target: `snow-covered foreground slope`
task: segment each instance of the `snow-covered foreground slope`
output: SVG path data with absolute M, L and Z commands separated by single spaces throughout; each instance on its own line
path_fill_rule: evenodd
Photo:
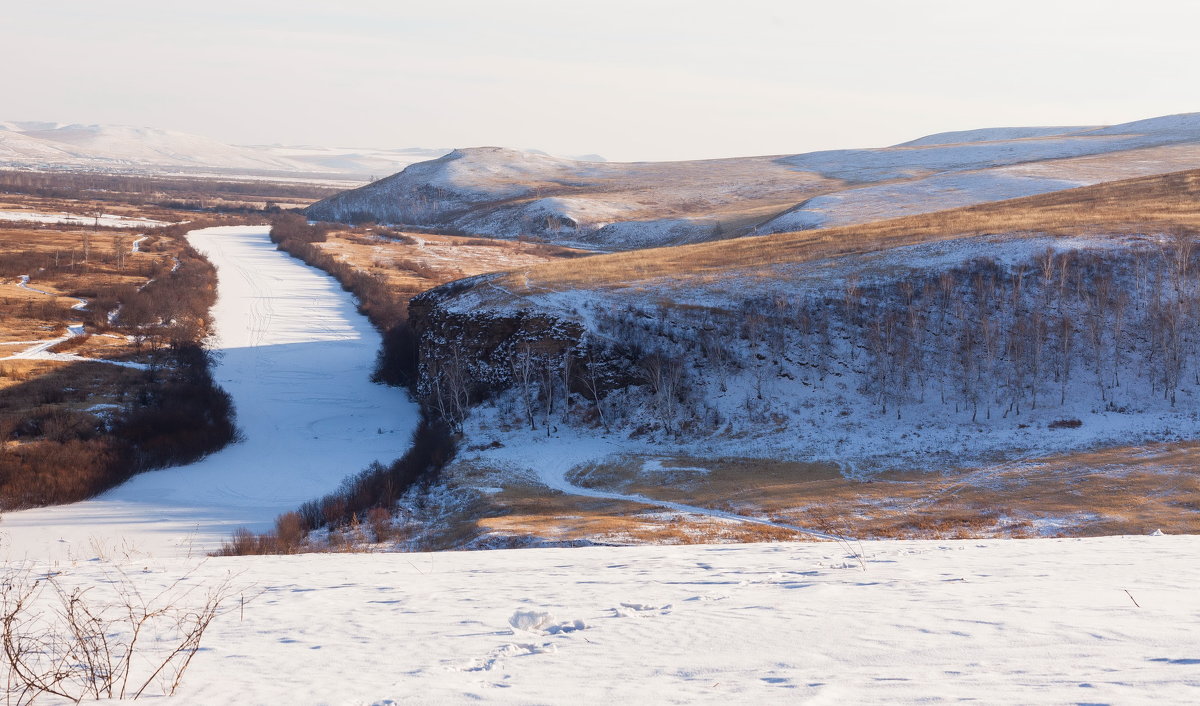
M 172 704 L 318 704 L 467 703 L 905 703 L 974 700 L 989 703 L 1195 703 L 1200 697 L 1200 565 L 1195 560 L 1200 543 L 1193 535 L 1069 540 L 874 542 L 850 546 L 834 543 L 514 550 L 428 554 L 311 555 L 210 560 L 196 571 L 199 583 L 215 583 L 232 572 L 254 600 L 216 620 Z M 145 595 L 170 585 L 193 561 L 145 561 L 124 567 Z M 90 599 L 106 595 L 113 568 L 103 561 L 64 567 L 60 582 L 93 586 Z
M 220 353 L 216 381 L 232 395 L 245 440 L 190 466 L 145 473 L 92 501 L 7 514 L 0 518 L 0 537 L 10 555 L 40 559 L 92 556 L 99 550 L 170 556 L 210 550 L 240 525 L 263 529 L 278 515 L 335 488 L 342 478 L 377 460 L 386 462 L 403 454 L 418 414 L 403 392 L 368 382 L 380 339 L 335 280 L 274 249 L 264 225 L 205 229 L 191 233 L 188 240 L 218 267 L 219 299 L 213 310 L 215 325 L 214 349 Z

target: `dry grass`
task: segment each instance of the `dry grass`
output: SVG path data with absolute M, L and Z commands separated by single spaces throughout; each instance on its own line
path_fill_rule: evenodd
M 88 318 L 85 312 L 72 310 L 79 296 L 90 298 L 93 292 L 144 285 L 153 274 L 171 269 L 172 259 L 181 255 L 186 244 L 180 239 L 166 238 L 135 229 L 92 229 L 63 225 L 34 225 L 0 222 L 0 305 L 0 359 L 29 348 L 29 343 L 11 343 L 52 340 L 66 335 L 66 326 Z M 148 385 L 144 372 L 112 365 L 42 360 L 0 360 L 0 425 L 57 411 L 80 412 L 97 405 L 122 405 Z M 139 347 L 124 336 L 106 331 L 101 312 L 98 326 L 89 323 L 84 336 L 69 338 L 53 347 L 51 352 L 76 354 L 85 358 L 126 359 L 136 357 Z M 0 194 L 0 209 L 39 212 L 85 212 L 89 202 L 22 195 Z M 108 202 L 103 206 L 106 213 L 179 221 L 195 219 L 195 214 L 153 207 L 143 210 L 133 205 Z M 130 252 L 134 238 L 147 234 L 137 253 Z M 29 286 L 41 292 L 18 286 L 22 273 L 30 276 Z M 6 432 L 0 442 L 12 447 L 26 442 L 9 440 Z M 48 266 L 44 269 L 27 265 L 39 262 Z M 89 255 L 84 262 L 85 241 Z
M 1074 536 L 1144 534 L 1160 527 L 1167 533 L 1200 532 L 1200 477 L 1193 472 L 1200 460 L 1200 443 L 1117 448 L 1056 456 L 1025 463 L 998 463 L 941 473 L 914 470 L 883 473 L 866 482 L 845 479 L 828 465 L 740 459 L 705 460 L 678 459 L 677 464 L 711 469 L 707 474 L 697 474 L 687 483 L 662 483 L 654 475 L 636 474 L 623 483 L 623 490 L 655 498 L 768 517 L 791 524 L 863 537 L 941 538 L 945 537 L 1024 536 L 1041 532 Z
M 590 258 L 583 264 L 549 263 L 510 274 L 503 286 L 517 293 L 567 288 L 613 288 L 663 278 L 725 277 L 732 271 L 751 271 L 776 265 L 801 262 L 950 239 L 1000 233 L 1066 235 L 1100 233 L 1160 231 L 1177 225 L 1200 232 L 1200 169 L 1095 185 L 1042 195 L 869 223 L 865 224 L 602 255 Z
M 487 508 L 490 516 L 472 519 L 472 533 L 511 538 L 532 536 L 548 542 L 570 542 L 585 541 L 601 543 L 669 544 L 730 543 L 803 540 L 809 538 L 789 530 L 765 525 L 733 522 L 703 516 L 656 512 L 639 503 L 557 494 L 546 494 L 541 489 L 516 486 L 488 498 Z
M 445 282 L 485 273 L 529 267 L 582 255 L 583 251 L 541 244 L 473 238 L 425 233 L 400 233 L 384 229 L 378 232 L 367 228 L 330 232 L 325 242 L 317 243 L 316 247 L 359 270 L 384 282 L 392 292 L 410 297 Z
M 1161 528 L 1167 534 L 1200 532 L 1200 443 L 1171 443 L 1059 455 L 1025 463 L 999 463 L 944 472 L 913 470 L 882 473 L 865 482 L 843 478 L 833 465 L 752 459 L 703 459 L 679 457 L 657 459 L 667 471 L 641 472 L 643 458 L 634 456 L 578 470 L 573 478 L 581 484 L 786 523 L 831 533 L 862 538 L 930 539 L 1145 534 Z M 484 533 L 519 544 L 518 538 L 557 542 L 696 543 L 806 540 L 806 536 L 770 526 L 731 523 L 701 516 L 661 512 L 644 504 L 555 493 L 541 486 L 508 478 L 500 491 L 463 510 L 444 527 L 441 548 L 452 548 Z M 500 472 L 460 467 L 453 472 L 458 482 L 488 484 L 504 477 Z
M 175 243 L 158 252 L 150 251 L 154 244 L 149 240 L 143 242 L 144 252 L 128 253 L 137 234 L 133 231 L 112 231 L 96 233 L 65 227 L 26 228 L 20 227 L 0 227 L 0 253 L 14 260 L 23 256 L 44 257 L 51 262 L 56 260 L 62 265 L 58 270 L 21 272 L 30 276 L 29 286 L 41 292 L 20 287 L 18 277 L 0 277 L 0 343 L 51 339 L 66 334 L 66 324 L 81 320 L 81 314 L 70 308 L 78 302 L 75 296 L 118 286 L 139 286 L 145 283 L 152 272 L 178 254 L 180 246 Z M 122 337 L 98 336 L 92 335 L 67 341 L 70 352 L 87 357 L 119 357 L 133 353 L 133 346 Z M 0 345 L 0 358 L 18 352 L 26 346 L 18 345 Z M 87 262 L 82 261 L 86 240 L 89 252 Z M 119 250 L 126 254 L 119 262 L 114 254 Z M 55 352 L 68 352 L 61 343 Z
M 170 221 L 181 220 L 179 211 L 167 208 L 110 202 L 102 202 L 86 199 L 69 199 L 23 194 L 0 194 L 0 211 L 27 211 L 33 213 L 48 213 L 53 214 L 64 213 L 82 216 L 90 216 L 99 210 L 106 214 L 132 218 L 148 218 L 152 220 Z

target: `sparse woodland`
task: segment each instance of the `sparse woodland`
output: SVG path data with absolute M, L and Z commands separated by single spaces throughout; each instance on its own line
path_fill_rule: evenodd
M 1048 249 L 1009 265 L 984 257 L 954 267 L 883 280 L 861 281 L 852 276 L 831 287 L 792 296 L 785 293 L 747 298 L 725 309 L 634 303 L 615 307 L 611 299 L 598 298 L 586 312 L 587 325 L 532 326 L 507 320 L 492 326 L 518 332 L 498 343 L 464 345 L 461 328 L 423 330 L 421 391 L 430 406 L 453 425 L 460 425 L 478 402 L 492 397 L 505 423 L 547 430 L 561 424 L 696 438 L 749 426 L 779 426 L 814 399 L 842 398 L 847 415 L 904 418 L 919 409 L 914 425 L 934 417 L 986 427 L 992 420 L 1029 418 L 1031 412 L 1064 409 L 1083 399 L 1095 410 L 1133 413 L 1149 405 L 1183 406 L 1200 387 L 1200 275 L 1193 233 L 1177 227 L 1162 238 L 1125 248 Z
M 172 241 L 176 259 L 161 258 L 135 272 L 148 280 L 143 286 L 88 284 L 70 294 L 89 299 L 88 308 L 74 312 L 48 298 L 56 321 L 83 319 L 89 330 L 132 337 L 137 349 L 136 358 L 146 364 L 145 370 L 118 368 L 105 363 L 78 362 L 0 390 L 0 508 L 13 509 L 71 502 L 90 497 L 118 484 L 137 472 L 193 461 L 219 449 L 237 437 L 232 401 L 211 377 L 211 355 L 201 344 L 208 331 L 208 312 L 216 297 L 216 270 L 181 239 L 195 224 L 166 227 L 154 235 L 160 247 Z M 61 257 L 56 266 L 54 255 L 14 253 L 13 259 L 6 258 L 0 276 L 13 276 L 13 271 L 39 271 L 42 278 L 70 275 L 83 266 L 80 260 Z M 117 409 L 94 409 L 86 404 L 92 386 L 119 390 Z M 116 268 L 124 251 L 107 248 L 91 257 Z M 0 362 L 0 374 L 14 375 Z M 33 315 L 16 307 L 13 315 Z M 120 267 L 134 269 L 133 263 L 119 263 Z

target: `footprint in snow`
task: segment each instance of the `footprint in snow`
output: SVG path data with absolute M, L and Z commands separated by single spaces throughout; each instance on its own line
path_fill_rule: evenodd
M 549 634 L 553 635 L 573 632 L 586 629 L 588 625 L 582 620 L 566 621 L 562 622 L 556 621 L 549 612 L 532 610 L 516 610 L 509 619 L 509 623 L 515 635 L 518 630 L 539 634 Z
M 492 651 L 489 656 L 474 666 L 466 668 L 462 671 L 474 672 L 481 671 L 490 671 L 505 658 L 557 652 L 557 645 L 550 643 L 508 643 Z
M 730 597 L 728 594 L 713 594 L 711 595 L 698 595 L 685 599 L 687 601 L 699 601 L 703 602 L 724 600 Z
M 648 615 L 654 613 L 661 615 L 670 614 L 673 604 L 657 605 L 641 603 L 630 603 L 622 602 L 619 607 L 612 608 L 615 617 L 628 617 Z

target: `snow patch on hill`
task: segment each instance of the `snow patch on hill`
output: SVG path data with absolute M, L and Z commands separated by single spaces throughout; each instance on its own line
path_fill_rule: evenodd
M 1090 180 L 1045 179 L 1012 174 L 1002 170 L 939 174 L 928 178 L 850 189 L 816 197 L 760 226 L 755 233 L 762 234 L 795 231 L 852 224 L 948 209 L 1051 192 L 1088 185 Z

